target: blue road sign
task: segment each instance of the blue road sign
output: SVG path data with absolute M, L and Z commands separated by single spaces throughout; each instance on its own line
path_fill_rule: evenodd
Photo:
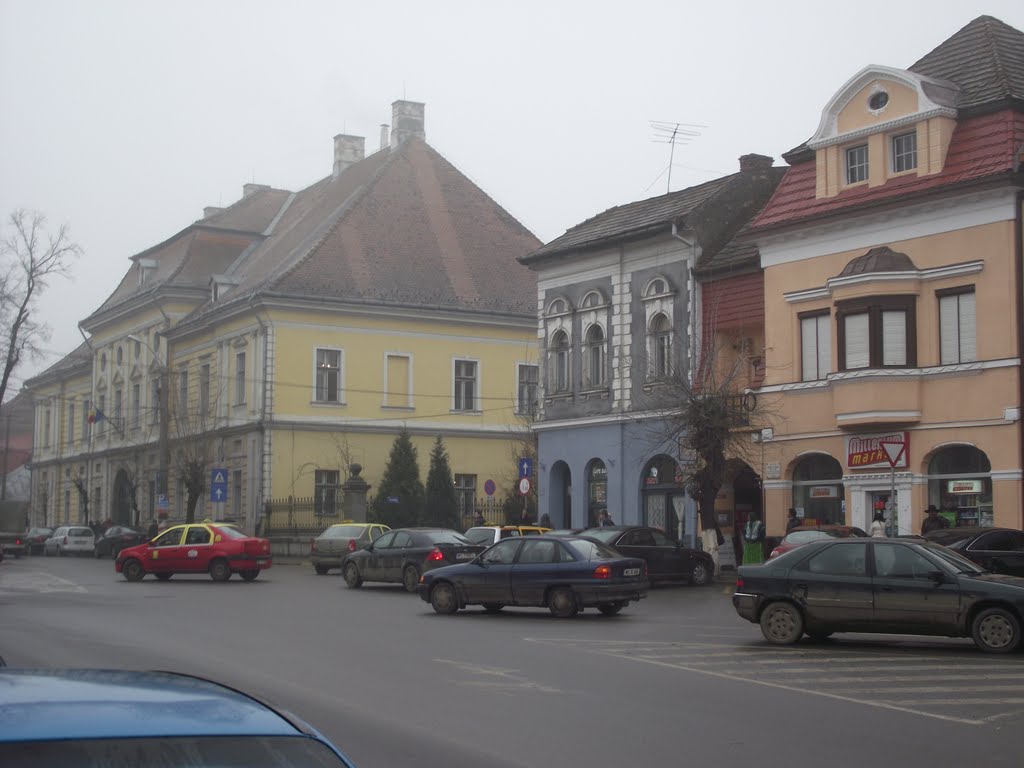
M 493 496 L 496 490 L 496 484 L 492 479 L 488 479 L 484 485 L 484 490 L 487 496 Z
M 533 459 L 528 457 L 519 458 L 519 478 L 528 477 L 532 476 Z
M 210 495 L 210 500 L 214 503 L 223 502 L 227 500 L 228 490 L 227 492 L 228 473 L 225 468 L 215 468 L 211 470 Z

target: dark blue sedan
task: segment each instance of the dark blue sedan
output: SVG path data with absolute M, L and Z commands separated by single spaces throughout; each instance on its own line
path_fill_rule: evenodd
M 444 567 L 424 573 L 420 580 L 419 596 L 441 614 L 450 614 L 469 605 L 482 605 L 487 612 L 496 612 L 507 606 L 547 607 L 553 615 L 567 619 L 586 607 L 596 607 L 604 615 L 615 615 L 631 602 L 644 598 L 648 587 L 646 563 L 643 559 L 623 557 L 616 551 L 594 540 L 577 536 L 544 536 L 507 538 L 493 545 L 469 563 Z
M 343 767 L 352 768 L 352 763 L 312 727 L 291 715 L 281 713 L 243 693 L 201 678 L 164 672 L 103 670 L 5 669 L 0 669 L 0 764 L 6 768 L 60 765 L 89 766 L 130 765 L 139 768 L 175 766 L 234 768 L 265 765 Z

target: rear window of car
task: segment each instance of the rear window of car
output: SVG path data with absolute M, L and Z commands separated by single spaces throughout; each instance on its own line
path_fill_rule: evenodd
M 583 539 L 567 539 L 565 543 L 575 552 L 579 559 L 586 560 L 593 560 L 617 558 L 621 556 L 616 551 L 602 543 L 595 541 L 590 541 Z
M 214 526 L 214 530 L 226 538 L 235 539 L 239 539 L 248 538 L 248 536 L 244 533 L 231 526 L 225 525 L 221 526 Z
M 366 531 L 365 526 L 355 525 L 341 525 L 339 526 L 333 526 L 329 528 L 321 534 L 320 538 L 358 538 Z
M 440 530 L 438 531 L 428 531 L 424 533 L 424 537 L 431 543 L 436 544 L 458 544 L 462 545 L 475 543 L 464 536 L 454 531 Z
M 494 542 L 494 530 L 487 528 L 468 529 L 465 534 L 465 538 L 474 543 L 481 544 L 489 544 Z
M 67 535 L 77 537 L 93 537 L 94 535 L 92 530 L 88 528 L 82 527 L 74 527 L 68 530 Z

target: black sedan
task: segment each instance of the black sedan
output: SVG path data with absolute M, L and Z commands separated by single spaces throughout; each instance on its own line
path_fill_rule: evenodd
M 836 632 L 892 633 L 972 638 L 980 650 L 996 653 L 1013 652 L 1021 642 L 1021 617 L 1024 613 L 1024 578 L 989 573 L 950 549 L 934 543 L 911 539 L 891 540 L 854 538 L 812 542 L 761 565 L 740 566 L 733 603 L 740 616 L 759 625 L 765 638 L 773 644 L 795 644 L 805 633 L 813 639 L 823 639 Z
M 94 551 L 94 557 L 99 558 L 110 556 L 116 559 L 121 550 L 147 542 L 150 538 L 147 534 L 125 526 L 113 526 L 105 530 L 96 540 Z
M 710 555 L 702 551 L 686 547 L 670 538 L 663 532 L 655 528 L 636 526 L 607 526 L 585 530 L 580 534 L 610 545 L 624 556 L 641 558 L 647 562 L 649 579 L 652 584 L 658 581 L 685 580 L 692 584 L 701 586 L 711 584 L 714 576 L 714 562 Z
M 595 606 L 605 615 L 615 615 L 630 602 L 645 598 L 648 585 L 645 562 L 641 559 L 622 557 L 614 550 L 592 539 L 576 536 L 545 536 L 510 538 L 497 543 L 470 563 L 442 568 L 423 574 L 420 585 L 420 597 L 441 614 L 450 614 L 468 605 L 482 605 L 487 612 L 496 612 L 507 606 L 547 607 L 554 616 L 570 618 L 584 608 Z
M 1019 530 L 987 527 L 957 527 L 959 528 L 940 529 L 928 533 L 924 538 L 950 548 L 988 570 L 992 572 L 1024 577 L 1024 532 Z
M 408 592 L 416 592 L 421 574 L 435 568 L 472 560 L 486 548 L 482 545 L 474 544 L 454 530 L 434 528 L 404 528 L 385 533 L 364 549 L 348 553 L 342 560 L 341 567 L 347 585 L 351 588 L 358 588 L 366 581 L 402 583 Z
M 25 538 L 27 545 L 27 554 L 32 555 L 43 554 L 45 542 L 53 534 L 53 529 L 48 527 L 33 527 L 25 534 Z

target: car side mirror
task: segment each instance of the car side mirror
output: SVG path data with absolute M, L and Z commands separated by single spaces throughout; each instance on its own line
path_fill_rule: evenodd
M 935 570 L 928 573 L 928 578 L 932 581 L 937 584 L 942 584 L 946 582 L 946 578 L 944 573 L 939 570 Z

